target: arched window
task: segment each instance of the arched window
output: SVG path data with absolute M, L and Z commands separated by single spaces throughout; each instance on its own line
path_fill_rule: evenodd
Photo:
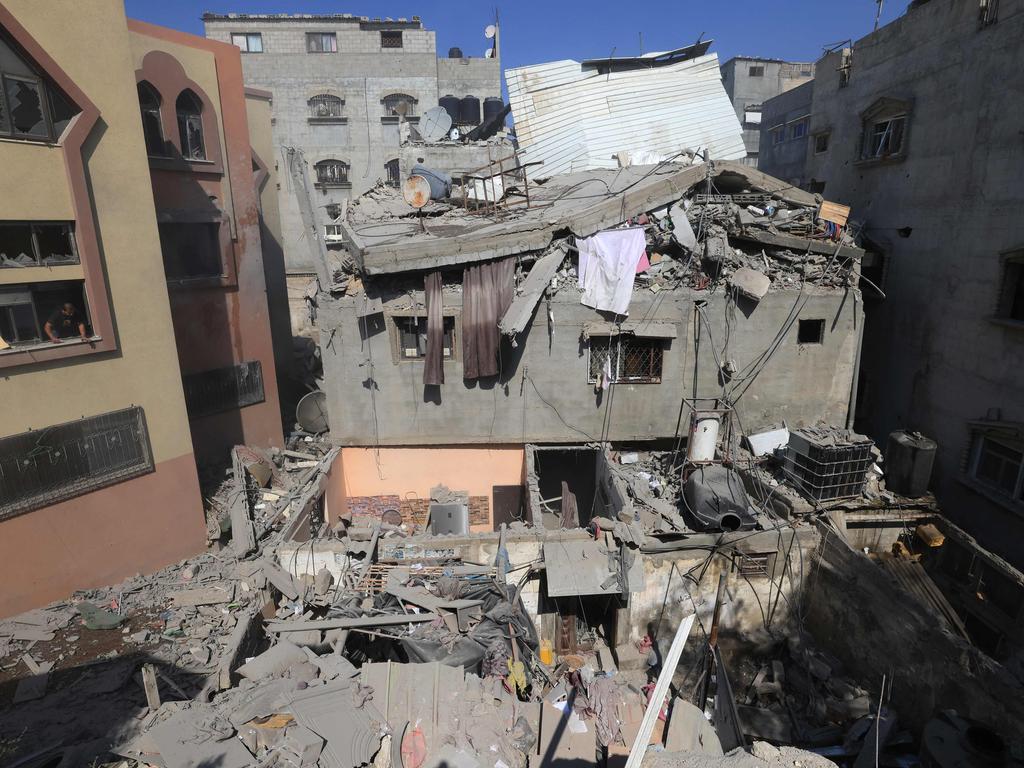
M 401 115 L 406 117 L 414 115 L 417 101 L 415 98 L 407 94 L 399 93 L 387 95 L 382 101 L 384 111 L 386 116 L 397 116 Z
M 328 159 L 316 163 L 314 167 L 316 172 L 317 182 L 326 185 L 342 185 L 348 183 L 348 175 L 349 165 L 340 160 Z
M 202 160 L 206 157 L 202 118 L 203 105 L 198 96 L 189 89 L 185 89 L 178 96 L 176 102 L 176 110 L 182 155 L 188 160 Z
M 342 110 L 344 103 L 342 99 L 336 96 L 328 94 L 318 94 L 310 99 L 308 102 L 310 113 L 310 118 L 316 119 L 337 118 L 342 117 Z
M 386 184 L 390 186 L 396 187 L 400 186 L 401 181 L 400 172 L 399 159 L 396 158 L 385 163 Z
M 153 156 L 164 156 L 166 152 L 160 111 L 161 103 L 161 97 L 154 87 L 146 81 L 140 81 L 137 86 L 145 143 L 148 155 Z

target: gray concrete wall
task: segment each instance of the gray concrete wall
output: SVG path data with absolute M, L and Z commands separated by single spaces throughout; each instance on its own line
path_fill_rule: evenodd
M 991 418 L 1024 423 L 1024 327 L 993 321 L 1000 281 L 1000 252 L 1024 246 L 1024 184 L 1020 173 L 1024 165 L 1024 70 L 1021 65 L 1021 41 L 1024 37 L 1024 1 L 1003 0 L 997 23 L 979 30 L 977 4 L 932 0 L 853 45 L 853 68 L 848 87 L 838 87 L 838 53 L 818 62 L 811 132 L 831 131 L 828 153 L 808 155 L 807 177 L 825 182 L 824 197 L 852 205 L 854 218 L 865 223 L 865 233 L 881 247 L 886 257 L 885 302 L 870 302 L 863 357 L 862 427 L 881 442 L 895 428 L 918 429 L 939 442 L 933 485 L 945 514 L 1020 569 L 1024 564 L 1024 504 L 996 503 L 967 484 L 963 469 L 971 441 L 970 420 Z M 862 127 L 860 113 L 882 96 L 912 101 L 904 160 L 866 165 L 857 161 Z M 910 238 L 899 237 L 896 230 L 911 226 Z
M 760 141 L 760 126 L 755 123 L 747 123 L 744 119 L 745 107 L 752 105 L 762 105 L 769 99 L 806 82 L 814 76 L 814 64 L 809 62 L 787 62 L 754 58 L 734 57 L 721 66 L 723 85 L 732 102 L 743 128 L 743 138 L 751 164 L 757 166 Z M 763 76 L 750 76 L 750 67 L 763 67 Z
M 514 149 L 510 142 L 505 141 L 482 142 L 462 144 L 453 142 L 441 143 L 408 143 L 401 147 L 399 156 L 401 172 L 404 178 L 411 173 L 411 168 L 417 164 L 422 164 L 431 169 L 454 175 L 460 172 L 467 172 L 485 167 L 492 161 L 512 157 L 514 153 Z M 513 163 L 507 167 L 514 167 Z
M 768 100 L 763 104 L 758 170 L 801 188 L 806 186 L 805 172 L 809 145 L 814 143 L 809 131 L 801 138 L 792 138 L 792 124 L 808 117 L 811 111 L 814 84 L 812 80 Z M 775 143 L 774 130 L 780 126 L 785 127 L 785 139 L 780 143 Z
M 589 379 L 589 347 L 580 339 L 584 323 L 602 320 L 598 313 L 580 304 L 576 290 L 559 292 L 552 300 L 553 334 L 549 339 L 547 313 L 542 307 L 515 349 L 504 347 L 504 374 L 496 380 L 463 382 L 460 359 L 445 362 L 446 384 L 432 391 L 422 386 L 423 363 L 416 361 L 395 362 L 390 311 L 422 308 L 422 290 L 395 291 L 384 316 L 378 315 L 363 340 L 356 312 L 362 297 L 322 300 L 318 316 L 333 440 L 346 445 L 413 445 L 514 442 L 580 442 L 590 440 L 643 440 L 674 436 L 682 396 L 692 396 L 694 298 L 707 299 L 713 342 L 721 359 L 734 359 L 741 370 L 763 353 L 795 310 L 799 317 L 825 319 L 825 341 L 819 345 L 798 345 L 795 321 L 764 369 L 737 404 L 742 423 L 749 430 L 786 421 L 793 426 L 819 421 L 845 425 L 862 315 L 859 292 L 820 291 L 810 287 L 801 295 L 794 291 L 770 292 L 748 316 L 727 301 L 721 290 L 714 294 L 684 291 L 636 292 L 630 308 L 630 317 L 674 324 L 678 333 L 664 352 L 661 384 L 617 384 L 599 397 Z M 721 393 L 711 340 L 703 327 L 698 366 L 699 396 L 713 398 Z M 461 311 L 462 291 L 448 289 L 444 296 L 445 311 L 457 316 Z M 608 407 L 612 409 L 607 432 L 603 427 Z
M 207 37 L 230 43 L 232 33 L 249 32 L 262 34 L 263 53 L 242 53 L 243 72 L 246 85 L 272 92 L 275 161 L 285 163 L 282 147 L 298 147 L 304 151 L 314 181 L 313 164 L 331 158 L 349 164 L 348 186 L 315 188 L 314 203 L 322 222 L 327 223 L 326 206 L 358 196 L 386 178 L 385 164 L 400 157 L 399 131 L 396 119 L 386 119 L 382 98 L 394 93 L 407 94 L 415 99 L 415 116 L 437 105 L 438 97 L 452 91 L 460 97 L 471 93 L 481 98 L 501 94 L 499 59 L 437 59 L 435 33 L 409 23 L 394 25 L 403 33 L 403 48 L 385 49 L 380 46 L 380 25 L 355 19 L 251 18 L 204 20 Z M 289 273 L 310 273 L 314 271 L 308 249 L 302 241 L 303 229 L 290 178 L 285 176 L 280 184 L 279 205 L 286 263 Z M 343 122 L 311 121 L 308 100 L 321 93 L 343 98 Z M 335 32 L 338 50 L 334 53 L 307 53 L 306 32 Z

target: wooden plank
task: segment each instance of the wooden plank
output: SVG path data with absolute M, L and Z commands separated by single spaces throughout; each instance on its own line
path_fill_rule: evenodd
M 929 523 L 917 526 L 915 532 L 918 538 L 928 546 L 934 548 L 942 546 L 945 540 L 945 535 L 933 524 Z
M 823 201 L 818 214 L 818 218 L 824 220 L 834 223 L 841 227 L 846 225 L 851 211 L 851 207 L 828 201 Z
M 143 686 L 150 711 L 156 711 L 161 705 L 159 690 L 155 667 L 151 664 L 143 664 L 141 669 Z

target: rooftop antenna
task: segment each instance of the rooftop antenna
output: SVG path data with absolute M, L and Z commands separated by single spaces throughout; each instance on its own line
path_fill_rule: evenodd
M 880 15 L 881 15 L 884 2 L 884 0 L 876 0 L 877 6 L 876 14 L 873 31 L 877 31 L 879 25 Z
M 643 41 L 642 30 L 638 32 L 639 42 L 639 56 L 643 56 L 644 51 L 643 46 Z

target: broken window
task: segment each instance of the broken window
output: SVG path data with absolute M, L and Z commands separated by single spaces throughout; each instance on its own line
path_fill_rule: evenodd
M 349 167 L 345 162 L 333 159 L 319 161 L 314 167 L 316 174 L 318 184 L 329 186 L 333 185 L 335 186 L 348 184 L 348 175 Z
M 829 144 L 830 134 L 827 132 L 815 134 L 814 143 L 814 150 L 815 154 L 821 154 L 827 152 Z
M 55 86 L 43 79 L 40 72 L 19 50 L 15 43 L 4 37 L 0 29 L 0 135 L 10 138 L 32 140 L 54 140 L 59 137 L 70 120 L 78 111 Z
M 322 53 L 337 52 L 337 39 L 335 33 L 306 33 L 307 52 L 314 53 Z
M 588 382 L 599 383 L 602 374 L 610 374 L 612 383 L 660 383 L 662 375 L 664 343 L 662 339 L 638 338 L 629 334 L 621 334 L 614 337 L 591 336 L 589 345 L 590 351 Z
M 390 48 L 403 48 L 403 42 L 402 31 L 396 30 L 389 30 L 387 31 L 381 31 L 380 35 L 381 39 L 381 48 L 387 49 Z
M 310 99 L 308 102 L 310 113 L 310 119 L 325 119 L 338 118 L 342 117 L 342 112 L 344 101 L 339 97 L 328 94 L 318 94 Z
M 399 160 L 396 158 L 385 163 L 385 175 L 387 185 L 394 187 L 399 187 L 401 183 Z
M 840 61 L 838 69 L 839 80 L 838 84 L 840 88 L 847 87 L 850 81 L 852 72 L 852 48 L 844 48 L 841 52 L 840 57 Z
M 56 281 L 52 282 L 0 286 L 0 338 L 5 344 L 15 348 L 45 342 L 46 338 L 43 327 L 51 315 L 66 303 L 72 304 L 79 312 L 86 325 L 87 333 L 91 330 L 84 290 L 84 281 Z M 74 338 L 78 338 L 78 330 L 74 329 Z
M 233 33 L 231 37 L 232 44 L 239 48 L 242 52 L 251 53 L 263 53 L 262 37 L 261 33 Z
M 751 65 L 748 70 L 748 75 L 751 77 L 763 77 L 765 73 L 765 67 L 762 65 Z
M 823 343 L 825 323 L 825 319 L 800 319 L 798 326 L 798 344 L 819 344 Z
M 978 435 L 975 440 L 974 455 L 971 474 L 973 478 L 991 489 L 1018 502 L 1024 500 L 1024 445 L 1015 441 L 999 439 L 989 435 Z
M 185 89 L 178 96 L 176 102 L 176 108 L 182 156 L 190 160 L 206 160 L 206 155 L 202 117 L 203 105 L 198 96 L 190 89 Z
M 385 116 L 412 116 L 415 112 L 416 99 L 408 94 L 398 93 L 387 95 L 382 101 Z
M 78 257 L 71 223 L 0 222 L 0 269 L 43 265 L 43 266 L 78 263 Z
M 1024 322 L 1024 251 L 1020 251 L 1004 256 L 999 300 L 996 317 L 1008 320 Z
M 182 376 L 187 411 L 190 419 L 235 409 L 265 401 L 264 386 L 260 361 L 251 361 L 236 365 Z
M 325 242 L 331 243 L 338 242 L 343 242 L 345 238 L 342 225 L 338 224 L 325 224 Z
M 906 114 L 869 121 L 865 123 L 862 144 L 862 159 L 883 159 L 901 155 L 903 151 L 906 121 Z
M 140 81 L 137 86 L 145 142 L 148 156 L 162 156 L 166 154 L 161 114 L 161 97 L 154 87 L 146 81 Z
M 422 359 L 426 356 L 427 334 L 427 318 L 423 316 L 394 316 L 394 340 L 398 353 L 398 360 L 413 360 Z M 446 314 L 443 318 L 443 334 L 442 355 L 443 359 L 450 359 L 454 357 L 455 331 L 455 316 Z
M 159 223 L 159 233 L 166 278 L 170 280 L 183 280 L 204 278 L 221 277 L 223 273 L 223 266 L 219 238 L 220 223 L 211 222 L 197 223 L 189 222 Z
M 790 124 L 790 139 L 800 139 L 806 137 L 808 130 L 808 118 L 804 118 Z
M 153 471 L 154 467 L 144 411 L 138 406 L 0 438 L 0 520 L 65 500 Z

